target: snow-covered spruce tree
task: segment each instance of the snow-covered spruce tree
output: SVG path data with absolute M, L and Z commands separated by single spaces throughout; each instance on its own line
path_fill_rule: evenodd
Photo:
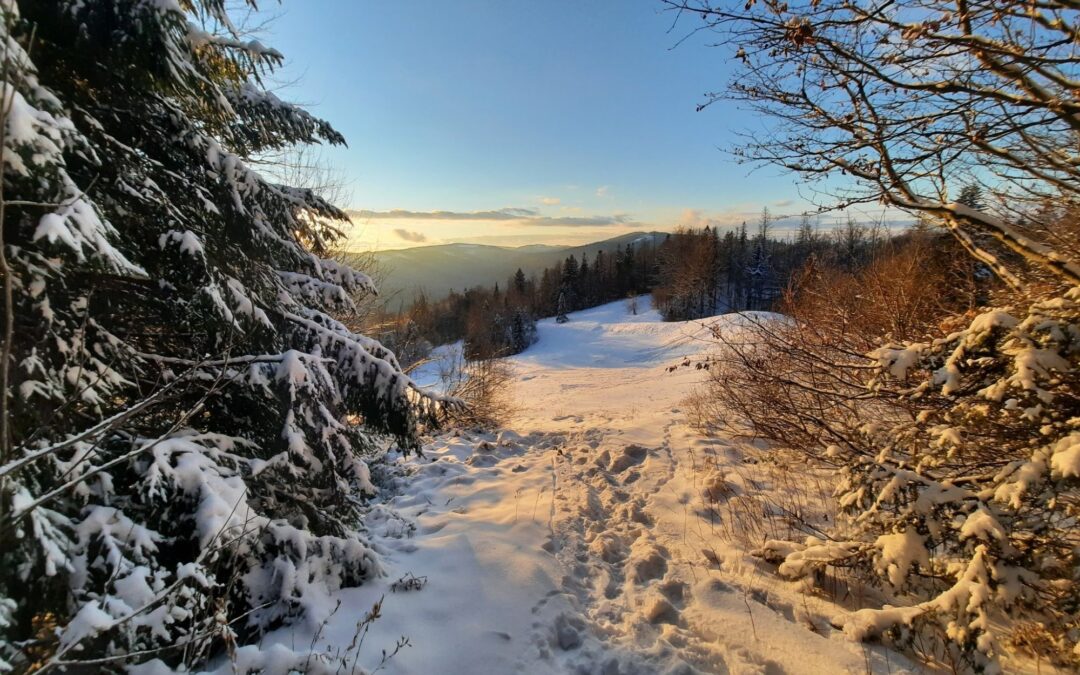
M 512 309 L 508 326 L 506 332 L 506 341 L 512 354 L 516 354 L 522 352 L 538 340 L 536 320 L 526 308 L 518 306 Z
M 2 194 L 3 352 L 0 367 L 4 388 L 0 450 L 0 670 L 53 669 L 76 661 L 104 671 L 155 658 L 170 664 L 197 664 L 216 650 L 238 644 L 319 604 L 320 597 L 379 572 L 376 557 L 359 534 L 358 507 L 372 488 L 365 460 L 387 436 L 408 447 L 443 404 L 412 385 L 390 352 L 332 319 L 328 312 L 346 310 L 355 291 L 375 292 L 365 275 L 324 258 L 345 214 L 312 192 L 271 183 L 252 170 L 247 159 L 295 144 L 344 141 L 332 127 L 265 91 L 259 77 L 281 60 L 281 54 L 241 35 L 229 20 L 225 0 L 2 2 Z M 309 657 L 278 653 L 276 668 Z
M 560 290 L 556 302 L 556 319 L 557 323 L 565 323 L 569 321 L 567 314 L 569 310 L 568 307 L 567 294 L 564 290 Z

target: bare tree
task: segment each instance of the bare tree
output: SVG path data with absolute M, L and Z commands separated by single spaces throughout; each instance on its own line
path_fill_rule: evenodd
M 1080 264 L 1051 246 L 1057 240 L 1051 221 L 1041 218 L 1038 206 L 1050 199 L 1074 204 L 1080 197 L 1080 97 L 1080 54 L 1077 50 L 1080 11 L 1073 0 L 871 0 L 863 3 L 844 0 L 755 0 L 732 2 L 705 0 L 664 0 L 678 15 L 696 15 L 702 24 L 693 30 L 716 31 L 743 65 L 726 92 L 711 95 L 702 108 L 724 97 L 734 98 L 775 121 L 770 133 L 746 138 L 735 152 L 744 159 L 781 165 L 814 182 L 822 208 L 877 203 L 937 217 L 969 251 L 1013 287 L 1023 286 L 1022 273 L 995 255 L 987 241 L 994 240 L 1040 269 L 1049 271 L 1067 283 L 1080 283 Z M 978 210 L 962 203 L 951 193 L 977 181 L 994 209 Z

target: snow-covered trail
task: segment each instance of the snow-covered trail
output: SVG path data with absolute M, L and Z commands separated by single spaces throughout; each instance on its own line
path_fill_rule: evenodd
M 761 570 L 760 564 L 717 534 L 717 510 L 706 508 L 707 477 L 730 466 L 738 475 L 745 458 L 735 443 L 701 437 L 689 428 L 679 405 L 702 374 L 692 368 L 667 369 L 704 349 L 706 329 L 697 324 L 662 323 L 654 311 L 630 317 L 621 302 L 571 315 L 570 323 L 541 322 L 539 343 L 514 359 L 519 410 L 509 429 L 497 435 L 441 437 L 425 449 L 428 459 L 410 461 L 414 472 L 401 483 L 401 491 L 368 519 L 387 568 L 384 579 L 339 593 L 342 606 L 320 631 L 319 642 L 343 648 L 352 641 L 357 620 L 383 595 L 382 615 L 365 638 L 360 664 L 373 669 L 401 635 L 412 643 L 383 665 L 388 673 L 815 673 L 914 672 L 919 669 L 895 653 L 850 642 L 827 624 L 830 617 L 843 610 L 831 602 L 799 593 L 795 586 Z M 299 647 L 311 641 L 314 627 L 281 630 L 271 638 Z M 404 574 L 426 579 L 421 590 L 391 590 Z M 763 479 L 733 489 L 776 489 Z

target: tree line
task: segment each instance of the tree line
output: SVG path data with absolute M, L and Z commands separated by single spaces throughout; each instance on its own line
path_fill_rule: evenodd
M 778 238 L 775 220 L 766 208 L 751 235 L 746 223 L 722 233 L 720 227 L 678 230 L 661 238 L 649 237 L 611 252 L 599 251 L 592 257 L 571 255 L 529 276 L 520 268 L 502 284 L 450 291 L 444 299 L 432 300 L 421 290 L 407 310 L 380 313 L 371 329 L 407 364 L 423 358 L 433 346 L 463 340 L 466 357 L 473 360 L 512 355 L 521 352 L 536 341 L 536 320 L 551 317 L 565 322 L 569 313 L 649 293 L 665 321 L 696 319 L 724 312 L 773 309 L 788 284 L 811 259 L 847 270 L 862 269 L 891 237 L 883 226 L 863 224 L 851 218 L 826 230 L 804 215 L 794 235 Z
M 667 237 L 657 251 L 656 275 L 652 290 L 654 304 L 665 320 L 691 320 L 726 312 L 773 309 L 792 279 L 811 261 L 825 262 L 851 271 L 865 266 L 892 236 L 883 226 L 863 224 L 851 218 L 827 230 L 821 230 L 809 215 L 803 215 L 794 236 L 783 238 L 774 237 L 775 222 L 768 209 L 764 209 L 752 236 L 745 222 L 735 229 L 722 233 L 718 227 L 679 230 Z

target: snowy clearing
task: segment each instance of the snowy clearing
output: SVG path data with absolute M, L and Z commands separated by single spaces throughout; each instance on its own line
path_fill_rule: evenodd
M 702 374 L 692 368 L 666 369 L 705 348 L 706 327 L 697 323 L 663 323 L 652 309 L 632 317 L 621 302 L 573 314 L 569 323 L 539 322 L 540 342 L 514 359 L 519 410 L 509 430 L 489 435 L 461 434 L 438 438 L 425 448 L 426 458 L 401 460 L 400 492 L 375 509 L 367 522 L 384 562 L 385 577 L 339 594 L 341 606 L 321 627 L 311 625 L 279 630 L 266 640 L 301 649 L 313 642 L 332 653 L 351 644 L 358 620 L 383 596 L 382 614 L 365 637 L 359 665 L 374 669 L 402 635 L 412 643 L 383 665 L 387 673 L 736 673 L 917 672 L 921 669 L 893 651 L 851 642 L 829 625 L 829 618 L 850 609 L 804 594 L 718 534 L 715 511 L 704 507 L 719 500 L 716 476 L 726 476 L 732 492 L 778 489 L 766 480 L 744 480 L 745 456 L 735 443 L 703 438 L 688 427 L 679 405 Z M 737 326 L 738 316 L 709 319 Z M 410 574 L 422 588 L 407 590 Z

